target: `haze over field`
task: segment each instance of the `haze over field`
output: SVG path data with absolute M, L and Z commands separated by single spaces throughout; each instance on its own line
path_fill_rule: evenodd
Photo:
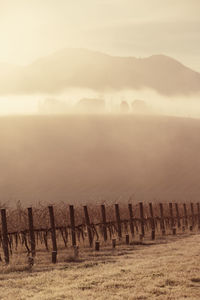
M 34 204 L 38 201 L 55 203 L 61 201 L 80 203 L 108 200 L 120 200 L 127 201 L 130 196 L 134 195 L 133 199 L 147 201 L 156 199 L 161 201 L 174 200 L 181 201 L 185 200 L 198 201 L 199 197 L 200 164 L 198 162 L 200 144 L 198 137 L 200 126 L 200 121 L 180 118 L 160 117 L 135 117 L 126 115 L 120 116 L 83 116 L 27 117 L 6 117 L 0 119 L 1 145 L 0 152 L 1 178 L 0 183 L 1 197 L 2 201 L 7 201 L 11 204 L 20 199 L 24 203 Z

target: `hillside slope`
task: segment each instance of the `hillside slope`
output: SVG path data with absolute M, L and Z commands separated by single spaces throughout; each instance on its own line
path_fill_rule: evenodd
M 200 141 L 198 137 L 200 130 L 200 121 L 198 120 L 164 117 L 153 117 L 119 116 L 100 116 L 26 117 L 5 117 L 0 118 L 1 145 L 0 150 L 0 177 L 1 203 L 9 200 L 10 204 L 20 199 L 24 203 L 33 203 L 40 200 L 49 202 L 63 201 L 74 202 L 95 201 L 104 199 L 108 200 L 123 199 L 127 201 L 128 197 L 134 194 L 135 199 L 148 201 L 153 199 L 168 200 L 188 200 L 199 201 L 200 162 L 198 158 L 200 149 Z

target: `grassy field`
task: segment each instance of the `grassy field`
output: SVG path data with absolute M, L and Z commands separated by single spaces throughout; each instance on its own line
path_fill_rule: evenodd
M 27 264 L 21 265 L 21 257 L 16 258 L 11 262 L 10 266 L 4 266 L 1 262 L 0 271 L 0 299 L 17 299 L 46 299 L 50 300 L 69 299 L 131 299 L 135 300 L 150 299 L 200 299 L 200 271 L 199 254 L 200 234 L 183 234 L 185 235 L 163 237 L 157 240 L 153 243 L 147 242 L 146 245 L 118 245 L 116 249 L 112 250 L 109 246 L 103 248 L 99 252 L 95 252 L 87 248 L 80 252 L 78 259 L 74 260 L 70 249 L 62 251 L 58 260 L 63 261 L 55 265 L 50 264 L 50 255 L 38 253 L 35 263 L 32 270 L 28 270 Z

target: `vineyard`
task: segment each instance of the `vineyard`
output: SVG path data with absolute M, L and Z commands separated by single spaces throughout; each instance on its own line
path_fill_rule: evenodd
M 1 208 L 1 222 L 0 245 L 0 250 L 3 251 L 5 263 L 9 264 L 12 255 L 19 252 L 29 257 L 31 262 L 37 254 L 37 251 L 46 251 L 51 253 L 51 257 L 52 263 L 56 263 L 58 250 L 69 249 L 73 249 L 74 257 L 78 256 L 78 248 L 86 249 L 89 247 L 94 248 L 94 251 L 98 251 L 103 247 L 110 246 L 112 250 L 119 244 L 137 244 L 152 240 L 162 236 L 181 234 L 185 232 L 200 229 L 200 207 L 199 203 L 154 203 L 141 203 L 136 204 L 117 204 L 105 206 L 103 203 L 100 207 L 90 205 L 76 208 L 72 205 L 68 207 L 64 204 L 53 206 L 23 209 L 20 205 L 17 209 L 7 209 Z

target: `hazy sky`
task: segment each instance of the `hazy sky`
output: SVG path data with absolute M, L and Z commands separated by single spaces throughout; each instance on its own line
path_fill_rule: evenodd
M 196 70 L 200 71 L 200 19 L 199 15 L 200 9 L 200 0 L 82 0 L 0 0 L 0 38 L 1 42 L 0 53 L 0 61 L 19 64 L 27 64 L 41 56 L 45 56 L 57 50 L 67 47 L 80 47 L 103 51 L 107 53 L 117 55 L 146 56 L 162 53 L 173 57 Z

